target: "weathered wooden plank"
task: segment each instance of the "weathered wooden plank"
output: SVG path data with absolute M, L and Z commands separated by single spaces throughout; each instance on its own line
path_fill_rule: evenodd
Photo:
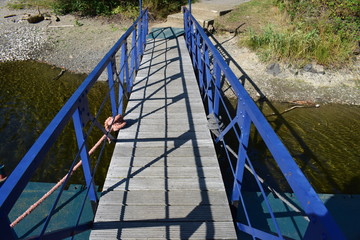
M 181 145 L 175 148 L 171 147 L 165 148 L 167 147 L 159 147 L 153 148 L 155 147 L 141 148 L 124 148 L 120 149 L 115 147 L 114 153 L 118 156 L 123 157 L 128 157 L 132 156 L 141 157 L 145 156 L 154 157 L 160 157 L 164 156 L 173 157 L 190 157 L 194 156 L 205 157 L 214 157 L 216 162 L 216 154 L 214 148 L 210 147 L 200 147 L 195 146 L 191 147 L 182 147 Z
M 121 129 L 121 134 L 119 134 L 117 142 L 125 142 L 129 140 L 135 140 L 135 139 L 139 140 L 144 139 L 144 140 L 148 139 L 152 139 L 161 138 L 165 141 L 171 141 L 176 139 L 179 140 L 190 140 L 194 141 L 204 139 L 211 139 L 210 136 L 210 132 L 208 131 L 188 131 L 184 132 L 184 131 L 179 132 L 175 131 L 169 132 L 155 132 L 147 131 L 137 132 L 123 129 L 122 131 Z
M 106 239 L 197 239 L 201 240 L 208 239 L 236 239 L 236 234 L 232 223 L 226 222 L 153 222 L 138 222 L 99 222 L 94 224 L 94 229 L 92 233 L 92 239 L 97 239 L 101 240 Z
M 169 206 L 176 206 L 174 205 L 183 206 L 188 205 L 192 206 L 203 205 L 222 205 L 226 206 L 228 203 L 227 198 L 224 191 L 210 191 L 188 190 L 175 190 L 171 191 L 157 190 L 135 190 L 131 191 L 113 190 L 115 191 L 110 191 L 100 197 L 103 205 L 130 205 L 135 206 L 139 205 L 146 206 L 150 205 Z
M 108 170 L 107 177 L 125 178 L 130 177 L 134 177 L 136 174 L 136 177 L 153 177 L 176 178 L 211 178 L 209 177 L 221 179 L 221 176 L 219 167 L 197 167 L 189 166 L 191 167 L 186 166 L 182 167 L 166 167 L 168 166 L 162 167 L 151 166 L 147 167 L 123 167 L 111 168 Z
M 212 141 L 208 139 L 201 139 L 193 141 L 191 140 L 193 139 L 187 139 L 165 138 L 150 138 L 146 139 L 142 138 L 143 139 L 136 139 L 132 141 L 122 141 L 118 142 L 118 146 L 124 148 L 136 147 L 137 148 L 156 148 L 160 147 L 173 148 L 180 146 L 189 148 L 195 145 L 198 147 L 206 147 L 210 145 L 208 144 L 212 144 Z
M 218 166 L 218 163 L 214 161 L 213 157 L 198 157 L 194 156 L 190 157 L 166 157 L 162 156 L 152 157 L 147 156 L 139 157 L 133 158 L 135 157 L 127 157 L 113 156 L 112 160 L 110 164 L 110 169 L 113 168 L 127 166 L 127 167 L 132 166 L 142 167 L 143 166 L 167 166 L 171 167 L 194 166 L 200 166 L 209 167 Z
M 192 125 L 184 123 L 174 124 L 169 125 L 165 123 L 166 124 L 146 124 L 146 121 L 142 121 L 134 122 L 131 129 L 127 129 L 127 133 L 128 132 L 132 130 L 135 131 L 148 132 L 152 130 L 154 132 L 158 132 L 160 131 L 164 133 L 171 132 L 178 132 L 197 131 L 208 132 L 208 126 L 204 124 L 205 125 L 196 124 L 198 125 Z
M 137 206 L 111 205 L 113 204 L 105 205 L 103 204 L 98 207 L 97 212 L 98 216 L 96 221 L 165 221 L 169 222 L 198 221 L 212 222 L 217 221 L 232 221 L 232 219 L 228 205 L 204 205 L 166 206 L 158 206 L 154 205 L 142 206 L 141 205 Z
M 103 191 L 122 190 L 163 190 L 167 191 L 178 190 L 206 190 L 210 191 L 223 190 L 224 186 L 221 179 L 213 178 L 195 179 L 191 178 L 170 178 L 166 179 L 162 178 L 146 178 L 142 177 L 124 178 L 110 178 L 110 177 L 105 180 Z
M 122 130 L 123 131 L 126 129 L 126 131 L 135 130 L 136 127 L 135 124 L 148 125 L 161 125 L 159 126 L 168 125 L 182 125 L 182 124 L 190 126 L 198 125 L 202 125 L 207 126 L 207 122 L 202 118 L 202 119 L 195 118 L 195 119 L 188 118 L 190 117 L 186 115 L 177 115 L 180 117 L 176 118 L 170 118 L 166 119 L 166 116 L 155 118 L 146 117 L 138 119 L 131 119 L 127 115 L 125 119 L 126 121 L 128 117 L 129 119 L 129 124 L 131 124 L 131 129 L 130 126 Z M 148 129 L 143 129 L 144 132 Z M 151 129 L 148 130 L 151 131 Z

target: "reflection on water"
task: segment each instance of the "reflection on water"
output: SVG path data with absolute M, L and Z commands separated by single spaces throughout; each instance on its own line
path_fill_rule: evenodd
M 337 193 L 360 194 L 360 106 L 353 106 L 329 104 L 323 105 L 318 108 L 297 108 L 281 115 L 267 116 L 273 113 L 280 113 L 294 105 L 283 103 L 261 103 L 260 107 L 275 131 L 295 159 L 301 169 L 314 187 L 317 192 L 328 193 Z M 262 153 L 262 142 L 257 135 L 253 131 L 252 140 L 252 145 L 254 149 L 258 149 L 253 153 L 262 155 L 256 163 L 257 168 L 270 179 L 277 179 L 281 186 L 282 179 L 271 158 L 269 153 Z M 270 169 L 271 175 L 266 171 Z M 279 188 L 287 188 L 283 186 Z
M 59 79 L 54 80 L 62 70 L 42 63 L 30 61 L 25 62 L 9 62 L 0 64 L 0 87 L 1 91 L 0 98 L 0 163 L 5 164 L 8 175 L 16 166 L 27 151 L 35 141 L 71 95 L 85 78 L 85 75 L 73 74 L 66 72 Z M 46 156 L 40 168 L 35 174 L 32 180 L 35 181 L 54 182 L 61 178 L 69 168 L 77 150 L 72 124 L 72 122 L 66 126 L 66 131 L 60 135 L 59 139 Z M 104 83 L 97 83 L 90 92 L 89 98 L 92 112 L 94 115 L 106 93 L 107 85 Z M 103 164 L 96 179 L 97 184 L 102 182 L 106 173 L 107 164 Z M 101 135 L 100 131 L 96 131 L 93 136 L 89 137 L 90 144 L 94 143 Z M 73 182 L 77 182 L 82 179 L 82 174 L 80 170 L 73 178 Z M 113 150 L 105 152 L 106 163 L 108 162 Z M 106 118 L 105 114 L 100 120 L 100 124 Z M 109 108 L 105 109 L 106 114 L 110 114 Z

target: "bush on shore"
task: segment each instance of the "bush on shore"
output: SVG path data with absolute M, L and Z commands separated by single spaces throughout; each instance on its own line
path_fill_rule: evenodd
M 298 0 L 276 0 L 276 4 L 283 13 L 286 14 L 289 21 L 289 27 L 285 29 L 275 30 L 269 26 L 265 27 L 261 33 L 257 35 L 250 32 L 249 36 L 249 45 L 255 48 L 264 48 L 263 55 L 265 59 L 278 58 L 293 61 L 299 61 L 304 65 L 307 61 L 314 60 L 320 64 L 327 65 L 339 66 L 345 63 L 349 63 L 356 47 L 360 40 L 360 36 L 359 32 L 360 26 L 360 4 L 358 0 L 314 0 L 310 1 Z
M 354 51 L 359 51 L 360 33 L 360 0 L 354 0 L 253 0 L 249 2 L 242 4 L 224 21 L 223 25 L 230 21 L 240 23 L 244 23 L 247 28 L 241 36 L 240 43 L 245 45 L 258 52 L 263 61 L 279 61 L 301 66 L 313 61 L 326 66 L 340 67 L 352 63 L 354 55 Z
M 126 17 L 135 18 L 139 15 L 139 0 L 18 0 L 7 5 L 16 9 L 33 7 L 52 8 L 56 13 L 60 14 L 77 13 L 84 16 L 107 15 L 120 14 Z M 171 0 L 143 0 L 143 8 L 147 7 L 154 17 L 160 19 L 166 17 L 168 14 L 179 11 L 181 6 L 187 3 L 187 0 L 179 0 L 175 1 Z

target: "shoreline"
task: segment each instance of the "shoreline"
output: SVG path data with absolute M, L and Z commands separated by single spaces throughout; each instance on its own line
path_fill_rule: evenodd
M 237 38 L 229 34 L 215 36 L 216 40 L 211 38 L 214 44 L 222 54 L 225 60 L 231 64 L 228 64 L 243 84 L 255 101 L 263 96 L 272 101 L 288 102 L 299 101 L 306 101 L 316 103 L 333 103 L 353 105 L 360 105 L 360 55 L 353 66 L 341 69 L 328 69 L 314 63 L 310 63 L 304 68 L 298 69 L 290 65 L 276 62 L 270 63 L 262 63 L 256 53 L 246 48 L 239 47 L 237 43 Z
M 45 20 L 36 24 L 31 24 L 22 19 L 25 13 L 36 14 L 38 9 L 11 10 L 0 6 L 0 62 L 20 60 L 33 60 L 42 62 L 62 68 L 72 72 L 89 74 L 97 64 L 131 24 L 130 20 L 117 19 L 113 20 L 101 17 L 93 18 L 81 18 L 71 15 L 59 16 L 60 22 L 55 21 L 55 17 L 51 15 L 51 20 Z M 216 35 L 213 40 L 215 46 L 222 50 L 224 58 L 230 63 L 230 67 L 239 79 L 246 73 L 245 87 L 254 100 L 264 96 L 271 101 L 307 101 L 317 103 L 333 103 L 355 105 L 360 105 L 360 66 L 359 55 L 355 65 L 344 69 L 335 70 L 325 69 L 315 64 L 311 65 L 313 70 L 296 69 L 283 64 L 274 63 L 272 69 L 270 65 L 260 62 L 256 54 L 245 48 L 237 47 L 237 38 L 230 35 Z M 149 31 L 152 26 L 156 27 L 155 22 L 149 25 Z M 4 16 L 15 14 L 16 16 L 4 18 Z M 260 93 L 255 89 L 260 89 Z

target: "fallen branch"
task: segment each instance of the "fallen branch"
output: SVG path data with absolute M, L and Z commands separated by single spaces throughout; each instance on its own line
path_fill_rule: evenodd
M 12 14 L 4 16 L 4 18 L 8 18 L 13 17 L 18 15 L 15 14 Z
M 68 27 L 74 27 L 74 25 L 58 25 L 56 26 L 49 26 L 49 28 L 55 28 Z
M 283 114 L 291 111 L 297 108 L 311 108 L 313 107 L 318 108 L 321 106 L 318 104 L 314 104 L 316 105 L 297 105 L 287 109 L 280 113 L 273 113 L 266 116 L 267 117 L 278 115 L 282 115 Z
M 64 69 L 62 69 L 60 73 L 54 78 L 53 79 L 53 80 L 57 80 L 67 71 Z

